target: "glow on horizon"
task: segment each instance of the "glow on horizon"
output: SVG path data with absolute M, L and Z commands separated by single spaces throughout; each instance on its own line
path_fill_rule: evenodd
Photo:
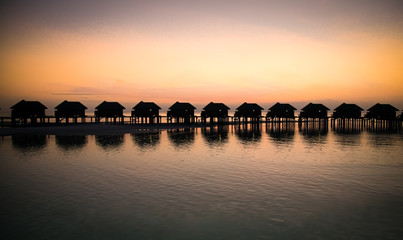
M 377 31 L 366 28 L 361 31 L 339 28 L 329 36 L 320 36 L 306 35 L 288 30 L 218 18 L 211 18 L 207 23 L 171 32 L 159 29 L 146 31 L 128 27 L 105 29 L 105 31 L 84 33 L 72 30 L 45 28 L 34 29 L 31 40 L 18 42 L 9 45 L 2 54 L 1 62 L 0 102 L 14 102 L 24 99 L 60 102 L 65 99 L 84 101 L 100 101 L 104 100 L 130 102 L 135 103 L 142 100 L 165 104 L 181 101 L 188 101 L 194 103 L 206 103 L 213 101 L 234 104 L 246 101 L 255 102 L 289 102 L 333 100 L 342 102 L 387 101 L 403 103 L 403 43 L 401 35 L 383 34 Z

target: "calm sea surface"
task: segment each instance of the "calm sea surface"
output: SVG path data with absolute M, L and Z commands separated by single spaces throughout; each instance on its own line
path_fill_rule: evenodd
M 21 135 L 0 137 L 0 219 L 2 239 L 403 239 L 403 133 L 377 133 L 369 131 L 360 131 L 346 134 L 330 130 L 301 130 L 296 126 L 281 127 L 254 126 L 168 130 L 157 133 L 129 134 L 113 136 L 89 136 Z

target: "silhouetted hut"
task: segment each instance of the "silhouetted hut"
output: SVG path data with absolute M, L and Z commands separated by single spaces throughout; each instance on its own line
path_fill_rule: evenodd
M 38 101 L 29 101 L 21 100 L 21 101 L 11 107 L 10 106 L 11 112 L 12 124 L 13 126 L 19 123 L 27 124 L 29 118 L 31 124 L 36 124 L 39 117 L 40 123 L 44 122 L 45 113 L 45 109 L 47 109 L 48 108 Z
M 192 105 L 189 103 L 184 103 L 176 102 L 170 107 L 167 113 L 168 122 L 172 123 L 172 120 L 175 119 L 176 123 L 187 123 L 195 122 L 194 111 L 196 108 Z
M 344 103 L 334 109 L 333 118 L 331 119 L 331 123 L 334 131 L 335 130 L 336 130 L 340 132 L 345 132 L 358 131 L 362 129 L 363 125 L 363 120 L 361 116 L 361 112 L 363 109 L 355 104 L 348 104 Z
M 108 122 L 110 117 L 111 118 L 112 118 L 114 123 L 116 123 L 116 119 L 117 119 L 122 123 L 124 122 L 123 117 L 123 109 L 125 109 L 122 105 L 117 102 L 108 102 L 104 101 L 99 105 L 95 108 L 95 113 L 96 121 L 100 123 L 101 118 L 105 118 L 105 121 Z
M 248 122 L 248 119 L 251 119 L 252 122 L 258 122 L 260 119 L 262 112 L 263 108 L 258 105 L 259 104 L 253 103 L 247 103 L 245 102 L 237 108 L 235 113 L 234 116 L 235 117 L 239 119 L 240 122 L 242 117 L 244 121 L 244 122 Z
M 69 118 L 73 118 L 74 122 L 77 123 L 77 118 L 81 118 L 83 123 L 84 121 L 85 123 L 85 110 L 88 108 L 79 102 L 73 102 L 65 100 L 57 106 L 55 107 L 56 111 L 55 110 L 56 123 L 57 123 L 61 122 L 63 118 L 65 119 L 67 124 L 69 122 Z
M 217 118 L 217 122 L 220 122 L 218 123 L 225 121 L 228 117 L 228 111 L 230 108 L 224 104 L 222 103 L 216 103 L 210 102 L 209 104 L 204 107 L 202 113 L 201 111 L 201 116 L 205 124 L 207 118 L 210 118 L 210 123 L 213 123 L 215 118 Z
M 355 104 L 348 104 L 344 103 L 342 104 L 336 108 L 333 114 L 333 118 L 337 119 L 338 118 L 354 119 L 358 119 L 361 118 L 361 111 L 363 111 L 363 109 Z
M 398 110 L 398 109 L 389 104 L 382 104 L 378 103 L 376 104 L 367 110 L 368 111 L 366 115 L 366 117 L 371 119 L 388 120 L 395 120 L 396 118 L 396 113 Z
M 137 105 L 133 107 L 132 116 L 134 118 L 134 122 L 137 123 L 137 120 L 141 121 L 141 123 L 147 123 L 148 119 L 148 123 L 152 124 L 156 122 L 159 123 L 159 111 L 161 108 L 153 102 L 146 102 L 140 101 Z
M 293 120 L 295 119 L 294 111 L 297 109 L 292 106 L 293 105 L 287 104 L 282 104 L 277 102 L 277 103 L 270 108 L 267 110 L 269 110 L 266 116 L 266 120 L 270 118 L 273 119 L 271 120 L 278 119 L 279 121 L 283 121 Z
M 330 109 L 328 108 L 322 104 L 317 104 L 309 103 L 308 105 L 301 109 L 300 118 L 311 119 L 327 119 L 327 111 Z

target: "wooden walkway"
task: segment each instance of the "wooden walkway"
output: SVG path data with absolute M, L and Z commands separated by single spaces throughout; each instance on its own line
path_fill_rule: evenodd
M 363 118 L 355 119 L 335 119 L 331 117 L 320 119 L 305 119 L 300 118 L 281 120 L 275 120 L 269 119 L 263 116 L 257 121 L 247 121 L 231 116 L 219 123 L 215 122 L 211 123 L 209 121 L 204 122 L 201 116 L 195 116 L 193 120 L 189 125 L 198 126 L 228 125 L 243 124 L 256 124 L 265 123 L 269 125 L 280 125 L 298 123 L 299 128 L 323 128 L 327 129 L 330 125 L 331 129 L 335 131 L 356 130 L 360 131 L 366 129 L 374 131 L 383 131 L 396 130 L 401 131 L 403 128 L 403 120 L 383 120 Z M 171 119 L 166 116 L 160 116 L 159 123 L 150 124 L 150 123 L 135 121 L 134 117 L 130 116 L 123 116 L 123 121 L 117 121 L 120 119 L 101 119 L 99 122 L 95 116 L 87 116 L 84 118 L 73 119 L 73 121 L 57 123 L 55 116 L 48 116 L 38 119 L 37 123 L 30 123 L 28 120 L 27 124 L 20 122 L 16 122 L 15 126 L 12 126 L 12 121 L 11 117 L 0 117 L 0 127 L 19 127 L 42 126 L 58 126 L 78 124 L 97 124 L 95 123 L 112 124 L 143 125 L 145 126 L 152 125 L 183 125 L 183 123 L 179 123 L 171 122 Z

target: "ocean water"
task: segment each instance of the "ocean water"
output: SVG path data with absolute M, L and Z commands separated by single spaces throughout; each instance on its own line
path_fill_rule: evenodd
M 328 129 L 300 129 L 296 126 L 268 126 L 264 125 L 230 126 L 207 128 L 168 130 L 154 133 L 129 134 L 112 136 L 89 136 L 21 135 L 0 137 L 0 199 L 1 239 L 403 239 L 403 134 L 398 132 L 353 131 L 342 133 Z

